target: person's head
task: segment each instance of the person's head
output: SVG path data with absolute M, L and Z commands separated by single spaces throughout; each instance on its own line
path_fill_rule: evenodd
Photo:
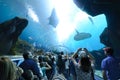
M 23 57 L 25 60 L 31 58 L 32 56 L 31 52 L 27 51 L 23 53 Z
M 39 63 L 43 62 L 43 56 L 39 56 L 38 59 Z
M 62 59 L 62 55 L 58 55 L 58 59 L 62 60 L 60 59 Z
M 20 67 L 16 67 L 16 79 L 19 79 L 21 77 L 24 72 L 25 71 L 21 68 Z
M 64 55 L 64 52 L 62 51 L 59 53 L 62 55 Z
M 0 57 L 0 80 L 15 80 L 16 78 L 16 67 L 14 63 L 7 57 Z
M 85 72 L 89 72 L 91 68 L 91 64 L 90 60 L 88 56 L 82 56 L 80 60 L 80 64 L 83 71 Z
M 23 76 L 25 80 L 34 80 L 34 75 L 32 71 L 31 70 L 27 70 L 25 71 Z
M 114 52 L 112 48 L 110 47 L 105 47 L 107 48 L 103 48 L 105 55 L 111 55 L 112 56 Z

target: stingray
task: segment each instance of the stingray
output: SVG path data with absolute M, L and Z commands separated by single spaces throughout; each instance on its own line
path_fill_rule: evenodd
M 49 24 L 53 26 L 54 27 L 56 27 L 58 25 L 59 21 L 58 17 L 56 13 L 55 8 L 53 8 L 53 9 L 49 18 L 48 17 L 49 21 Z
M 89 33 L 81 32 L 81 33 L 76 30 L 75 30 L 77 34 L 74 36 L 74 40 L 77 41 L 83 40 L 87 39 L 91 37 L 91 34 Z

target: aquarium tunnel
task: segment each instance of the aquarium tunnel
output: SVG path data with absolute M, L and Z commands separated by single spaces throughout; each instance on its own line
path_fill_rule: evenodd
M 12 54 L 16 55 L 20 55 L 22 51 L 26 49 L 35 51 L 54 52 L 59 52 L 63 51 L 66 54 L 70 54 L 74 52 L 79 48 L 87 48 L 95 58 L 96 60 L 96 67 L 97 65 L 96 71 L 96 75 L 100 77 L 101 80 L 102 80 L 100 65 L 101 60 L 105 57 L 102 49 L 107 46 L 114 47 L 117 53 L 120 48 L 120 43 L 117 39 L 120 37 L 116 38 L 118 36 L 114 36 L 115 34 L 111 35 L 113 39 L 112 38 L 109 42 L 109 38 L 106 38 L 107 33 L 104 34 L 104 33 L 106 29 L 109 25 L 113 25 L 117 26 L 117 21 L 116 24 L 114 20 L 113 24 L 111 19 L 116 20 L 114 19 L 119 19 L 120 15 L 116 16 L 114 15 L 117 15 L 117 8 L 115 13 L 109 15 L 112 11 L 111 9 L 111 12 L 106 9 L 109 7 L 96 7 L 96 5 L 107 5 L 107 3 L 104 4 L 104 3 L 99 0 L 93 0 L 95 5 L 95 10 L 92 6 L 91 12 L 89 9 L 84 10 L 84 8 L 88 8 L 84 3 L 81 9 L 80 6 L 75 4 L 74 0 L 0 0 L 0 36 L 1 40 L 0 45 L 0 50 L 2 55 L 8 55 Z M 117 28 L 118 32 L 119 32 L 120 28 Z M 119 49 L 116 47 L 116 43 L 119 48 Z M 115 45 L 113 45 L 113 42 L 115 42 Z M 19 52 L 20 53 L 15 53 L 15 52 Z M 113 29 L 114 31 L 117 29 Z

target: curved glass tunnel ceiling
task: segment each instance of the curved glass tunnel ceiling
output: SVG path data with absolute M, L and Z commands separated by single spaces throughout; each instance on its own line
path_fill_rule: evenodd
M 106 18 L 104 14 L 103 14 L 96 16 L 93 17 L 87 14 L 81 10 L 74 4 L 72 0 L 0 0 L 0 23 L 15 17 L 16 16 L 23 18 L 26 18 L 29 22 L 27 26 L 23 31 L 19 38 L 28 42 L 34 46 L 40 47 L 44 47 L 51 50 L 55 48 L 57 49 L 70 51 L 70 52 L 74 51 L 78 48 L 81 47 L 85 47 L 89 49 L 87 50 L 96 50 L 100 49 L 105 46 L 101 43 L 100 44 L 100 39 L 99 37 L 106 26 L 107 28 Z

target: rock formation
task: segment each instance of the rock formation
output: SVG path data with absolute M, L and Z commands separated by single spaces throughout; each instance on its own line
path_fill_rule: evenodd
M 5 54 L 3 55 L 8 54 L 9 54 L 10 49 L 13 47 L 17 40 L 19 36 L 27 25 L 28 24 L 28 20 L 17 17 L 16 17 L 12 19 L 4 22 L 0 24 L 0 55 Z
M 80 8 L 84 11 L 88 13 L 89 15 L 94 16 L 101 14 L 105 14 L 107 22 L 107 29 L 106 27 L 100 36 L 100 39 L 101 43 L 105 44 L 104 45 L 112 47 L 115 51 L 115 55 L 118 56 L 120 56 L 119 53 L 120 55 L 119 51 L 120 53 L 120 4 L 119 6 L 120 1 L 118 0 L 74 0 L 74 3 Z

